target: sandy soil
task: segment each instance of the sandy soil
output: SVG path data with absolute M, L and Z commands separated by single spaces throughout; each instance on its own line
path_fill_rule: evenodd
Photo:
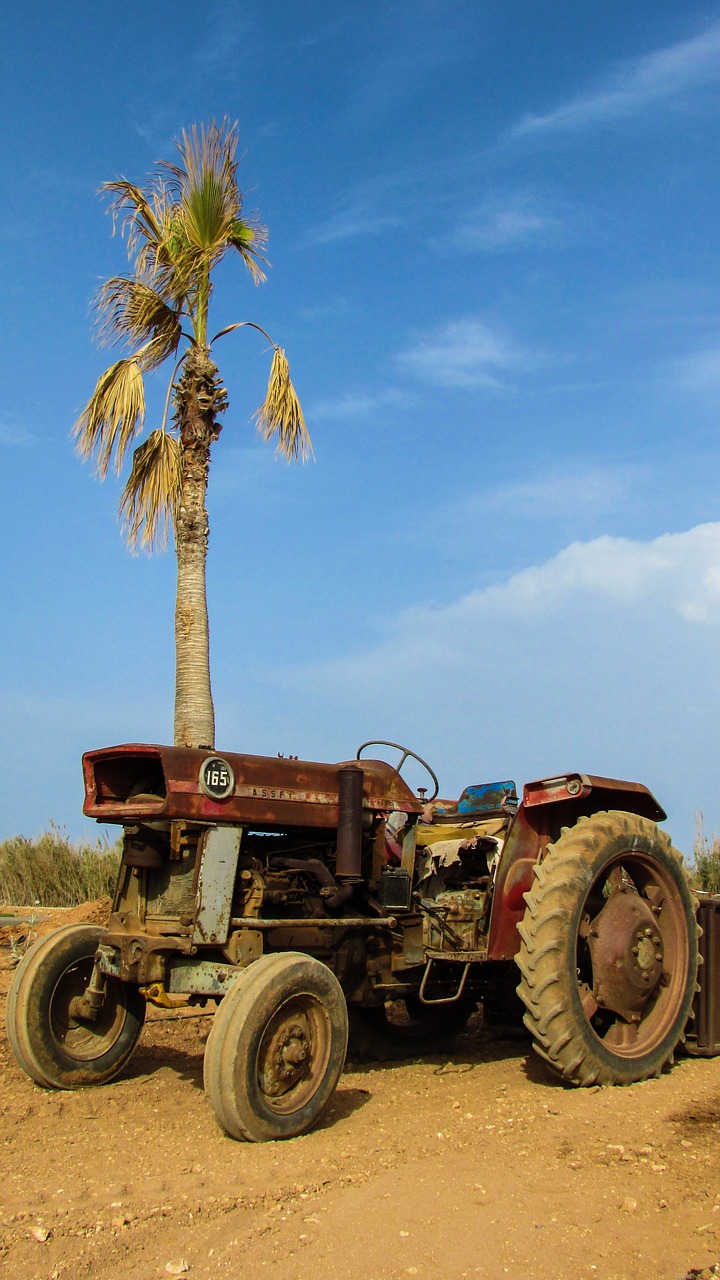
M 720 1060 L 684 1059 L 660 1079 L 621 1090 L 573 1090 L 552 1079 L 523 1042 L 490 1038 L 476 1019 L 448 1056 L 381 1065 L 350 1065 L 319 1129 L 290 1143 L 255 1146 L 233 1142 L 218 1129 L 202 1089 L 202 1060 L 211 1017 L 153 1011 L 127 1075 L 109 1086 L 72 1093 L 39 1090 L 16 1066 L 4 1036 L 0 1040 L 2 1179 L 0 1195 L 0 1264 L 13 1279 L 144 1280 L 187 1273 L 190 1279 L 305 1274 L 316 1280 L 453 1280 L 510 1276 L 541 1280 L 628 1280 L 720 1275 Z M 3 1005 L 11 975 L 10 939 L 15 930 L 0 930 L 0 993 Z

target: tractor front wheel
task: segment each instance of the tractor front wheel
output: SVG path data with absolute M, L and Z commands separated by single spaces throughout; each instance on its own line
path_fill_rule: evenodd
M 130 1058 L 142 1030 L 146 1005 L 137 988 L 110 977 L 104 978 L 102 995 L 91 1014 L 85 994 L 93 976 L 95 954 L 104 930 L 92 925 L 67 925 L 38 940 L 26 954 L 14 974 L 8 997 L 6 1016 L 8 1038 L 18 1064 L 39 1086 L 65 1089 L 105 1083 L 117 1076 Z
M 344 994 L 332 971 L 316 959 L 298 952 L 266 954 L 239 974 L 220 1004 L 207 1042 L 204 1065 L 204 1086 L 220 1126 L 232 1137 L 256 1142 L 294 1137 L 311 1129 L 332 1097 L 344 1066 L 348 1035 L 348 1017 Z
M 526 1008 L 524 1022 L 533 1035 L 536 1052 L 569 1081 L 577 1085 L 626 1084 L 656 1075 L 671 1061 L 690 1014 L 695 989 L 698 955 L 695 904 L 680 855 L 672 846 L 669 836 L 648 819 L 616 810 L 580 818 L 575 828 L 566 828 L 535 870 L 535 884 L 525 896 L 527 908 L 519 930 L 522 942 L 516 958 L 522 977 L 517 990 Z

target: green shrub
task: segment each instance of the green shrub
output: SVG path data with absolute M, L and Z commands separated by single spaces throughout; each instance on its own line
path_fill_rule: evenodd
M 705 836 L 701 816 L 698 821 L 698 827 L 694 845 L 694 876 L 696 887 L 715 894 L 720 893 L 720 837 L 715 834 L 709 842 Z
M 49 907 L 67 907 L 111 895 L 114 889 L 120 858 L 119 847 L 100 840 L 92 844 L 71 841 L 51 823 L 50 829 L 32 841 L 20 835 L 0 842 L 0 905 L 39 905 Z

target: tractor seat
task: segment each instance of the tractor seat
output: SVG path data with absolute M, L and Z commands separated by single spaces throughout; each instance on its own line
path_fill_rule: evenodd
M 518 806 L 518 798 L 514 781 L 509 780 L 495 783 L 467 786 L 456 802 L 439 799 L 426 807 L 433 812 L 431 822 L 455 822 L 500 815 L 506 816 L 515 812 Z

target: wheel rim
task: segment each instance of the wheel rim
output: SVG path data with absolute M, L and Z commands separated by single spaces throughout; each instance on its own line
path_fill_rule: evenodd
M 121 1001 L 117 997 L 112 978 L 107 978 L 105 998 L 95 1020 L 79 1018 L 74 1011 L 74 1002 L 82 998 L 92 976 L 94 961 L 91 956 L 70 966 L 60 977 L 53 991 L 49 1011 L 49 1020 L 51 1033 L 57 1045 L 71 1058 L 78 1061 L 91 1061 L 104 1055 L 117 1041 L 123 1029 L 126 1013 Z
M 269 1109 L 280 1115 L 291 1114 L 302 1109 L 314 1096 L 324 1079 L 331 1051 L 332 1039 L 332 1025 L 326 1010 L 318 999 L 308 993 L 294 996 L 279 1007 L 267 1025 L 260 1044 L 257 1060 L 257 1077 L 260 1090 Z
M 649 1053 L 662 1042 L 676 1020 L 687 982 L 688 964 L 688 935 L 684 907 L 673 876 L 652 857 L 629 851 L 610 860 L 590 887 L 582 906 L 577 935 L 577 972 L 579 1000 L 593 1035 L 616 1056 L 635 1059 Z

